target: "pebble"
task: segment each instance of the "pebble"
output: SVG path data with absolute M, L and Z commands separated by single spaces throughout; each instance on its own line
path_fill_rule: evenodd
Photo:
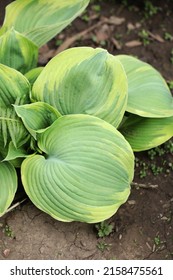
M 135 200 L 129 200 L 128 203 L 129 205 L 133 205 L 137 203 L 136 202 Z
M 122 234 L 119 235 L 119 240 L 123 239 L 122 238 Z
M 3 251 L 3 255 L 6 257 L 8 257 L 10 253 L 10 249 L 6 249 Z

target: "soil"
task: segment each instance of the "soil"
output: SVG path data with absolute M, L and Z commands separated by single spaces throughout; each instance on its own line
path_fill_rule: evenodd
M 160 260 L 173 259 L 173 142 L 171 141 L 158 149 L 137 154 L 135 176 L 132 186 L 131 194 L 127 202 L 119 208 L 118 212 L 105 223 L 112 225 L 109 236 L 99 237 L 98 232 L 95 225 L 76 222 L 70 223 L 59 222 L 39 210 L 28 200 L 0 219 L 0 259 L 56 259 L 67 260 L 72 259 L 76 260 L 87 259 L 117 259 L 136 260 L 151 259 Z M 55 54 L 68 47 L 79 46 L 103 47 L 113 54 L 131 54 L 149 63 L 159 70 L 167 81 L 173 81 L 173 35 L 172 31 L 173 21 L 173 1 L 152 1 L 154 9 L 147 9 L 143 1 L 138 1 L 138 6 L 133 4 L 129 1 L 115 1 L 95 1 L 87 8 L 86 12 L 69 27 L 40 50 L 39 63 L 43 65 Z M 149 36 L 144 36 L 145 30 Z

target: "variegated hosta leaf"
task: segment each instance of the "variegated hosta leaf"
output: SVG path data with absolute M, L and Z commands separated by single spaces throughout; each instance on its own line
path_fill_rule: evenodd
M 17 70 L 21 72 L 21 73 L 25 73 L 29 71 L 31 69 L 35 67 L 36 67 L 38 58 L 38 47 L 32 42 L 21 34 L 17 32 L 12 28 L 11 30 L 7 31 L 4 35 L 0 37 L 0 63 L 4 64 Z
M 11 140 L 15 146 L 15 147 L 19 147 L 28 141 L 29 135 L 21 120 L 17 115 L 14 109 L 13 104 L 19 105 L 29 103 L 30 85 L 26 78 L 20 73 L 14 69 L 10 68 L 7 66 L 0 64 L 0 133 L 3 140 L 3 144 L 4 148 Z
M 88 47 L 80 47 L 67 50 L 54 57 L 46 66 L 33 85 L 32 96 L 33 101 L 43 101 L 55 107 L 62 115 L 71 114 L 87 114 L 96 116 L 108 122 L 117 127 L 121 121 L 125 111 L 127 102 L 127 79 L 123 68 L 120 62 L 113 56 L 101 48 L 95 49 Z
M 16 148 L 12 142 L 10 142 L 8 147 L 8 151 L 6 156 L 3 161 L 10 161 L 20 158 L 25 158 L 29 156 L 31 156 L 27 153 L 27 149 L 23 146 L 19 147 L 21 148 Z M 18 166 L 14 166 L 16 167 L 20 167 L 20 165 Z
M 1 35 L 13 26 L 16 30 L 21 33 L 35 43 L 39 47 L 43 45 L 47 42 L 68 25 L 85 9 L 89 2 L 89 0 L 39 0 L 35 1 L 31 0 L 16 0 L 7 6 L 5 18 L 3 26 L 0 32 Z
M 61 116 L 60 114 L 55 108 L 48 104 L 43 102 L 37 102 L 35 103 L 18 106 L 14 106 L 17 114 L 22 120 L 25 126 L 33 137 L 36 138 L 36 133 L 42 132 L 42 131 L 46 129 L 56 120 Z
M 115 57 L 120 60 L 123 65 L 127 75 L 128 83 L 128 96 L 127 111 L 131 113 L 146 117 L 160 118 L 173 116 L 173 99 L 170 91 L 165 81 L 158 71 L 152 67 L 152 66 L 133 57 L 125 55 L 119 55 Z
M 29 81 L 31 86 L 33 86 L 34 83 L 44 68 L 45 67 L 39 67 L 32 69 L 28 72 L 25 74 L 25 76 L 28 80 Z
M 133 178 L 134 166 L 134 158 L 132 150 L 129 144 L 119 132 L 113 126 L 98 118 L 92 116 L 78 115 L 62 116 L 51 125 L 46 131 L 41 134 L 38 143 L 39 148 L 43 151 L 44 155 L 34 155 L 24 160 L 22 164 L 22 181 L 26 192 L 32 201 L 36 206 L 56 219 L 63 221 L 69 222 L 74 220 L 91 223 L 99 222 L 108 218 L 116 212 L 120 205 L 126 201 L 130 192 L 130 184 Z
M 17 188 L 17 175 L 14 167 L 8 162 L 0 162 L 0 216 L 2 216 L 8 208 L 12 202 L 14 198 Z
M 138 116 L 134 115 L 130 115 L 123 124 L 120 129 L 120 131 L 124 136 L 131 146 L 134 151 L 141 151 L 150 149 L 158 146 L 170 139 L 173 135 L 173 117 L 163 118 L 145 118 Z

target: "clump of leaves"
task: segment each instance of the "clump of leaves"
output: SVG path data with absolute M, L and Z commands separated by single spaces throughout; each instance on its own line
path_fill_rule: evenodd
M 8 8 L 4 23 L 0 31 L 0 168 L 0 215 L 2 216 L 13 200 L 17 189 L 17 178 L 16 167 L 20 169 L 23 186 L 28 196 L 36 206 L 56 219 L 67 222 L 76 221 L 91 223 L 98 223 L 111 217 L 128 198 L 130 193 L 130 187 L 134 174 L 134 151 L 148 150 L 165 142 L 173 136 L 173 99 L 170 91 L 165 81 L 157 70 L 150 65 L 130 56 L 124 55 L 113 56 L 101 48 L 95 49 L 88 47 L 82 47 L 69 49 L 57 55 L 43 68 L 32 68 L 36 66 L 38 48 L 69 24 L 87 5 L 89 1 L 85 0 L 49 1 L 15 0 Z M 34 14 L 38 14 L 33 24 L 32 18 Z M 106 234 L 107 230 L 103 226 L 102 233 Z M 45 10 L 45 17 L 41 16 Z
M 154 237 L 154 242 L 156 246 L 160 246 L 161 244 L 162 243 L 163 243 L 161 240 L 159 235 L 158 235 Z
M 10 226 L 6 224 L 3 230 L 4 234 L 8 237 L 13 238 L 15 237 L 15 235 L 13 231 Z
M 156 6 L 150 1 L 144 1 L 144 15 L 146 19 L 147 19 L 153 16 L 154 15 L 156 15 L 160 9 L 160 8 Z
M 98 5 L 94 4 L 96 5 L 92 5 L 92 10 L 95 12 L 99 13 L 101 10 L 101 6 L 97 4 Z
M 108 236 L 113 232 L 114 226 L 113 224 L 109 224 L 108 222 L 104 221 L 99 224 L 96 224 L 95 226 L 98 232 L 98 236 L 102 238 L 103 237 Z
M 168 175 L 173 169 L 173 164 L 170 160 L 173 153 L 173 143 L 172 139 L 166 142 L 162 145 L 152 149 L 148 150 L 146 156 L 147 154 L 148 158 L 150 161 L 146 160 L 140 160 L 137 156 L 135 159 L 135 167 L 138 168 L 139 172 L 139 176 L 140 178 L 144 178 L 150 174 L 152 172 L 153 175 L 156 176 L 162 173 L 165 173 L 163 174 Z
M 166 32 L 165 32 L 164 36 L 165 40 L 172 41 L 173 39 L 173 37 L 170 33 Z
M 101 252 L 104 252 L 105 250 L 109 250 L 109 249 L 111 246 L 112 245 L 105 242 L 101 241 L 103 242 L 98 242 L 97 247 Z
M 140 39 L 144 46 L 146 46 L 150 44 L 150 40 L 148 31 L 147 31 L 144 29 L 142 29 L 138 34 Z

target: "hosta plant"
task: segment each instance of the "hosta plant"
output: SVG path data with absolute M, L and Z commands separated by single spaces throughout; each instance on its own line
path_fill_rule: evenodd
M 61 221 L 79 221 L 93 223 L 102 221 L 113 215 L 121 205 L 127 200 L 130 193 L 130 187 L 134 174 L 134 156 L 133 151 L 147 150 L 164 142 L 173 136 L 173 98 L 162 76 L 151 66 L 133 57 L 122 55 L 115 57 L 102 48 L 79 47 L 66 50 L 55 57 L 43 68 L 34 69 L 30 66 L 22 68 L 23 60 L 18 68 L 9 60 L 4 48 L 0 48 L 6 57 L 0 64 L 0 171 L 0 214 L 3 215 L 13 200 L 17 187 L 17 181 L 16 168 L 20 168 L 23 186 L 30 199 L 38 208 Z M 28 27 L 30 20 L 21 26 L 22 22 L 18 18 L 21 10 L 27 18 L 29 6 L 35 8 L 36 1 L 24 1 L 16 0 L 9 10 L 2 28 L 0 40 L 15 30 L 38 46 L 53 36 L 67 24 L 67 18 L 61 18 L 62 23 L 58 29 L 54 22 L 55 29 L 51 26 L 51 37 L 47 34 L 49 30 L 40 27 L 44 19 L 36 18 L 36 24 Z M 89 1 L 52 1 L 53 11 L 56 15 L 56 8 L 62 7 L 53 5 L 53 2 L 70 5 L 76 3 L 75 7 L 80 7 L 79 2 L 85 6 Z M 12 9 L 17 7 L 14 18 L 10 16 Z M 47 20 L 53 21 L 54 17 L 48 15 Z M 39 0 L 40 5 L 48 2 Z M 65 12 L 68 8 L 62 5 Z M 11 54 L 13 49 L 11 44 L 10 49 Z M 73 6 L 72 12 L 76 11 Z M 22 3 L 26 4 L 24 9 Z M 18 61 L 14 55 L 14 60 Z

